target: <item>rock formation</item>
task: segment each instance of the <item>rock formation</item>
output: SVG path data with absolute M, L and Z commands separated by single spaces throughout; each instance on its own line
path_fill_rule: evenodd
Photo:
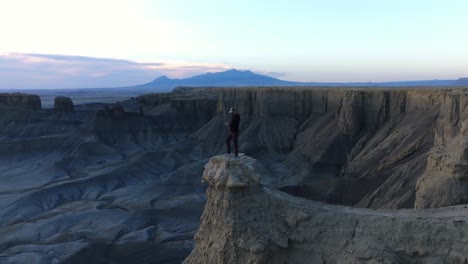
M 57 113 L 71 113 L 75 111 L 73 102 L 70 97 L 58 96 L 59 97 L 55 97 L 54 104 L 54 111 Z
M 7 106 L 19 108 L 23 108 L 33 110 L 37 110 L 41 109 L 41 101 L 39 96 L 30 94 L 20 93 L 0 93 L 0 106 Z
M 254 166 L 254 160 L 246 156 L 236 159 L 230 157 L 216 156 L 209 161 L 205 168 L 203 180 L 208 183 L 207 200 L 198 231 L 195 236 L 196 242 L 195 248 L 184 262 L 185 264 L 260 263 L 412 263 L 466 263 L 468 259 L 468 222 L 468 214 L 464 206 L 427 210 L 372 210 L 330 205 L 294 197 L 260 185 Z
M 435 128 L 434 146 L 429 153 L 428 160 L 428 164 L 425 173 L 418 180 L 416 188 L 416 193 L 415 208 L 428 208 L 441 207 L 459 204 L 464 204 L 468 203 L 468 187 L 467 183 L 468 161 L 468 112 L 466 108 L 468 102 L 467 96 L 456 92 L 452 92 L 447 94 L 446 98 L 442 102 L 445 107 L 441 109 Z

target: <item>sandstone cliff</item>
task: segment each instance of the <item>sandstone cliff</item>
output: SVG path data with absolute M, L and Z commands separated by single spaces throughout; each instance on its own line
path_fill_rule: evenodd
M 372 210 L 329 205 L 294 197 L 260 185 L 254 166 L 254 160 L 246 156 L 237 159 L 221 156 L 212 158 L 204 168 L 203 180 L 208 183 L 207 200 L 198 232 L 195 236 L 196 242 L 195 248 L 184 263 L 188 264 L 257 263 L 342 263 L 466 263 L 468 259 L 467 222 L 468 214 L 464 206 L 426 210 Z

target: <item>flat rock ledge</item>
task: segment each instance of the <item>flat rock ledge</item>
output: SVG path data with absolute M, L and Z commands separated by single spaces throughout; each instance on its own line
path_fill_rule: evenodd
M 202 181 L 209 184 L 209 185 L 219 189 L 244 188 L 253 185 L 259 185 L 259 176 L 255 173 L 254 166 L 255 160 L 241 153 L 238 158 L 231 156 L 221 155 L 211 158 L 209 162 L 206 164 L 203 176 Z

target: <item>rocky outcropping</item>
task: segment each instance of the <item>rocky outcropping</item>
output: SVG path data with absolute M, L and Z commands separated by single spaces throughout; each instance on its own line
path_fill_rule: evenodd
M 243 154 L 239 154 L 240 158 L 225 156 L 219 156 L 211 158 L 209 163 L 205 167 L 205 171 L 203 177 L 203 181 L 216 188 L 221 189 L 231 189 L 244 188 L 253 185 L 259 185 L 259 176 L 255 174 L 254 165 L 254 159 L 248 157 Z
M 184 264 L 259 263 L 305 263 L 349 263 L 466 263 L 468 259 L 468 242 L 465 238 L 468 234 L 468 213 L 463 206 L 440 209 L 420 210 L 372 210 L 330 205 L 294 197 L 259 185 L 253 159 L 243 156 L 239 159 L 218 156 L 211 159 L 205 167 L 203 180 L 209 184 L 207 192 L 207 201 L 198 232 L 195 236 L 196 242 L 194 249 Z
M 72 113 L 75 111 L 73 102 L 70 97 L 58 96 L 59 97 L 55 97 L 54 104 L 54 111 L 57 113 Z
M 33 110 L 37 110 L 41 109 L 41 101 L 39 96 L 31 94 L 19 93 L 0 93 L 0 106 L 8 106 L 12 107 L 28 109 Z

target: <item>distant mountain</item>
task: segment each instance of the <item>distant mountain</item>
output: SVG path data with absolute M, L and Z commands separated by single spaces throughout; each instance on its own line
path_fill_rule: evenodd
M 468 78 L 459 78 L 458 80 L 454 81 L 452 85 L 457 86 L 468 86 Z
M 141 85 L 143 87 L 153 86 L 156 87 L 171 87 L 173 88 L 179 86 L 287 86 L 304 85 L 306 83 L 285 81 L 264 75 L 256 74 L 248 70 L 244 71 L 233 69 L 222 72 L 203 74 L 183 79 L 171 79 L 166 76 L 162 76 L 147 84 Z
M 134 86 L 128 88 L 137 88 L 141 90 L 148 90 L 160 92 L 165 92 L 170 91 L 174 88 L 180 86 L 204 87 L 207 86 L 231 86 L 229 87 L 238 86 L 335 86 L 364 86 L 380 87 L 431 86 L 468 86 L 468 78 L 461 78 L 457 80 L 428 80 L 406 81 L 382 82 L 297 82 L 281 80 L 268 76 L 254 73 L 248 70 L 244 71 L 233 69 L 222 72 L 201 74 L 192 77 L 181 79 L 173 79 L 166 76 L 162 76 L 157 78 L 151 82 L 145 84 Z

